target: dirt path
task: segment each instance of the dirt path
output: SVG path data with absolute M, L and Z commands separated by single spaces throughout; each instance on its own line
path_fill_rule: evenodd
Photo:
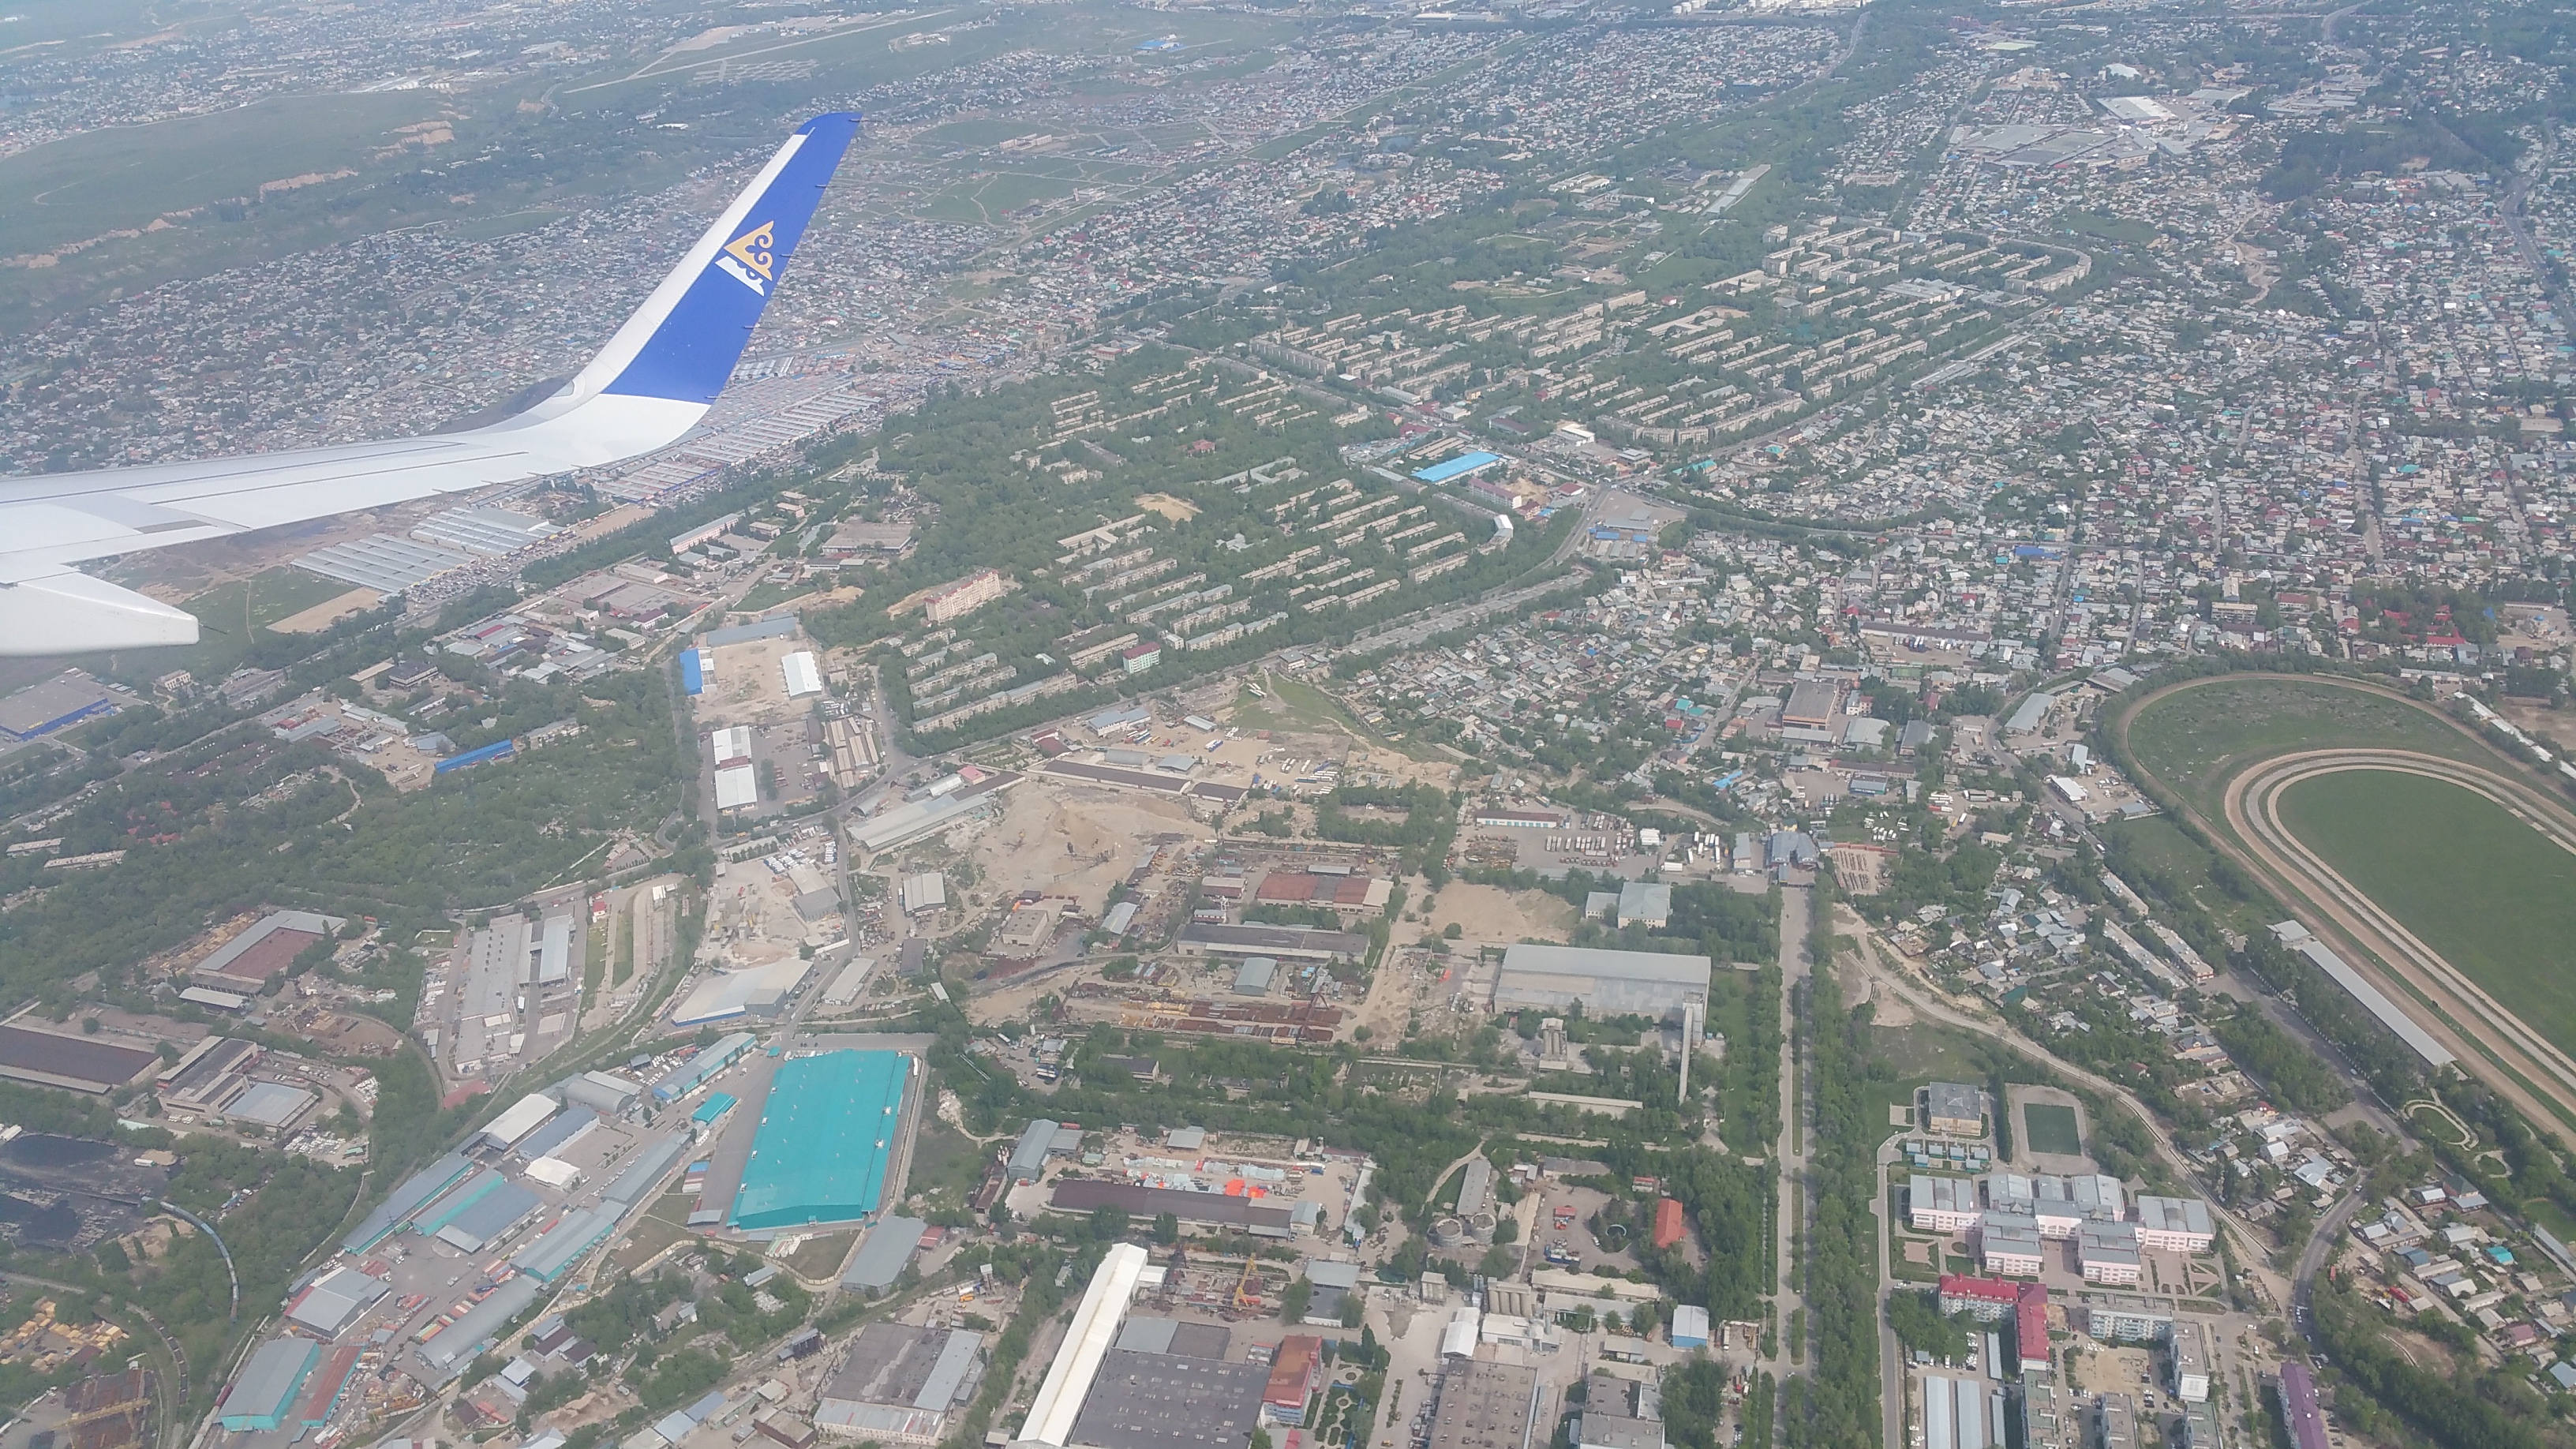
M 1887 948 L 1873 930 L 1862 937 L 1862 960 L 1875 978 L 1874 989 L 1901 1000 L 1922 1017 L 1988 1038 L 2010 1051 L 2045 1064 L 2066 1077 L 2112 1099 L 2148 1126 L 2157 1154 L 2173 1168 L 2180 1181 L 2195 1182 L 2195 1166 L 2171 1141 L 2153 1113 L 2116 1082 L 2062 1059 L 1998 1019 L 1971 1016 L 1932 999 L 1930 993 L 1885 964 Z M 2209 1205 L 2218 1222 L 2236 1239 L 2238 1265 L 2260 1282 L 2274 1305 L 2287 1305 L 2289 1282 L 2268 1267 L 2268 1253 L 2260 1247 L 2264 1239 L 2227 1208 L 2213 1201 Z

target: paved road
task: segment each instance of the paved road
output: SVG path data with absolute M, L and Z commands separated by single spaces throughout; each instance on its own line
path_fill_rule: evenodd
M 1777 1253 L 1782 1277 L 1775 1299 L 1779 1351 L 1759 1365 L 1784 1379 L 1803 1367 L 1805 1345 L 1798 1345 L 1797 1360 L 1791 1359 L 1791 1318 L 1804 1307 L 1792 1237 L 1807 1225 L 1809 1203 L 1807 1165 L 1812 1133 L 1807 1126 L 1812 1095 L 1803 1081 L 1803 1064 L 1793 1052 L 1792 1041 L 1797 1029 L 1794 1004 L 1798 989 L 1812 973 L 1806 945 L 1812 908 L 1811 888 L 1784 888 L 1780 932 L 1782 1036 L 1779 1065 L 1783 1102 L 1788 1119 L 1774 1156 L 1778 1164 Z
M 1353 639 L 1352 649 L 1373 654 L 1393 649 L 1412 648 L 1438 634 L 1460 628 L 1552 593 L 1579 586 L 1587 576 L 1579 571 L 1555 576 L 1494 598 L 1442 607 L 1423 617 L 1384 632 Z M 1560 556 L 1585 535 L 1579 525 L 1559 550 Z M 1278 657 L 1274 653 L 1257 662 L 1252 668 L 1264 667 Z
M 2532 177 L 2547 168 L 2555 142 L 2550 136 L 2548 122 L 2542 125 L 2542 141 L 2536 153 L 2526 155 L 2516 169 L 2501 199 L 2499 215 L 2535 282 L 2545 290 L 2560 316 L 2565 316 L 2571 303 L 2567 288 L 2553 285 L 2529 229 L 2522 209 Z
M 2314 1342 L 2311 1307 L 2313 1284 L 2333 1245 L 2365 1200 L 2359 1192 L 2349 1192 L 2316 1224 L 2298 1263 L 2294 1278 L 2294 1324 Z
M 1900 1343 L 1882 1310 L 1879 1326 L 1883 1413 L 1882 1444 L 1890 1449 L 1900 1449 L 1908 1443 L 1905 1434 L 1906 1365 Z M 1883 1306 L 1892 1292 L 1908 1286 L 1895 1278 L 1892 1271 L 1892 1229 L 1888 1170 L 1898 1159 L 1901 1134 L 1891 1134 L 1876 1153 L 1877 1189 L 1871 1208 L 1877 1222 L 1880 1273 L 1879 1300 Z M 1997 1372 L 1997 1366 L 1988 1365 L 1988 1373 Z

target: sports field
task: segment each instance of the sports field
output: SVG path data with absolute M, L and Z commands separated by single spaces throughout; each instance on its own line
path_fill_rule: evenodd
M 2316 679 L 2242 676 L 2176 690 L 2144 706 L 2128 724 L 2127 746 L 2135 761 L 2149 773 L 2186 796 L 2210 818 L 2221 818 L 2218 799 L 2227 776 L 2260 760 L 2296 750 L 2339 748 L 2407 749 L 2484 763 L 2473 744 L 2416 704 L 2369 690 Z
M 2064 1155 L 2080 1155 L 2083 1151 L 2077 1114 L 2074 1108 L 2058 1104 L 2026 1103 L 2022 1107 L 2025 1147 L 2033 1153 Z
M 2503 807 L 2460 785 L 2398 771 L 2350 770 L 2315 776 L 2286 786 L 2279 797 L 2280 819 L 2302 844 L 2533 1029 L 2564 1051 L 2576 1049 L 2576 859 Z

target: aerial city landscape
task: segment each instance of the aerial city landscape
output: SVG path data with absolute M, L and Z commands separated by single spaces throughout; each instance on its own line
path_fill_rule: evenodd
M 1012 1 L 0 1 L 0 1449 L 2576 1449 L 2576 436 L 2575 8 L 2507 0 L 1988 0 Z

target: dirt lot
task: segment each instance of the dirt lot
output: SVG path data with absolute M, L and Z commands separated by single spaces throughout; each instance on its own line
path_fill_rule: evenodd
M 1877 895 L 1885 890 L 1894 867 L 1894 854 L 1851 846 L 1837 845 L 1832 858 L 1838 880 L 1849 894 L 1861 896 Z
M 340 620 L 374 607 L 383 599 L 375 590 L 357 588 L 265 626 L 272 632 L 283 634 L 321 633 Z
M 1076 896 L 1085 914 L 1095 916 L 1106 909 L 1108 892 L 1152 852 L 1157 836 L 1203 837 L 1205 829 L 1184 801 L 1101 787 L 1060 785 L 1034 777 L 1009 793 L 1005 813 L 974 843 L 973 858 L 986 893 L 1006 898 L 1028 888 Z
M 699 723 L 703 730 L 739 724 L 780 724 L 802 711 L 788 700 L 779 661 L 788 653 L 811 650 L 813 646 L 797 638 L 768 638 L 712 648 L 712 674 L 697 705 Z
M 1455 788 L 1461 768 L 1453 762 L 1416 760 L 1391 749 L 1361 743 L 1345 761 L 1346 773 L 1365 782 L 1370 774 L 1384 775 L 1389 784 L 1426 783 L 1445 789 Z
M 1302 770 L 1287 768 L 1294 762 L 1340 761 L 1343 780 L 1354 783 L 1400 785 L 1417 781 L 1447 789 L 1456 785 L 1460 768 L 1454 760 L 1424 751 L 1426 758 L 1416 758 L 1377 739 L 1353 717 L 1339 700 L 1306 682 L 1265 675 L 1265 697 L 1242 692 L 1221 706 L 1210 706 L 1208 711 L 1250 733 L 1265 731 L 1273 764 L 1292 781 Z M 1264 783 L 1288 783 L 1272 780 L 1274 770 L 1264 769 Z
M 2143 1389 L 2151 1385 L 2156 1376 L 2153 1354 L 2148 1348 L 2099 1348 L 2079 1355 L 2075 1387 L 2086 1393 L 2127 1393 L 2135 1403 Z
M 1498 887 L 1454 881 L 1440 890 L 1429 904 L 1429 932 L 1441 935 L 1452 922 L 1460 926 L 1462 943 L 1470 949 L 1477 944 L 1509 944 L 1528 939 L 1557 943 L 1567 941 L 1577 912 L 1569 902 L 1540 890 L 1511 892 Z
M 2576 749 L 2576 711 L 2553 711 L 2531 701 L 2507 699 L 2498 710 L 2506 720 L 2526 732 L 2545 739 L 2563 749 Z
M 1846 906 L 1836 906 L 1837 929 L 1846 935 L 1872 944 L 1865 961 L 1848 960 L 1838 974 L 1847 1007 L 1854 1008 L 1865 1003 L 1873 1005 L 1876 1025 L 1891 1028 L 1912 1025 L 1917 1018 L 1911 1006 L 1895 992 L 1876 989 L 1883 961 L 1875 952 L 1880 949 L 1868 924 Z
M 1347 1023 L 1354 1029 L 1366 1025 L 1375 1051 L 1391 1051 L 1405 1038 L 1408 1025 L 1416 1019 L 1425 1038 L 1462 1038 L 1484 1023 L 1494 987 L 1496 965 L 1479 962 L 1472 948 L 1460 951 L 1453 942 L 1451 954 L 1399 945 L 1377 969 L 1368 995 L 1357 1005 Z M 1396 927 L 1398 943 L 1414 940 L 1421 926 L 1409 922 Z

